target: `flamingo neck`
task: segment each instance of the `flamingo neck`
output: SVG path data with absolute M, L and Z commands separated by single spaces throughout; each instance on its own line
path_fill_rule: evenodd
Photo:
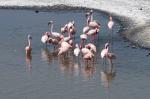
M 28 37 L 28 46 L 31 47 L 31 41 Z
M 50 27 L 50 31 L 52 34 L 53 30 L 53 24 L 51 24 Z
M 89 17 L 87 17 L 86 21 L 87 27 L 89 24 Z
M 105 48 L 108 53 L 109 50 L 108 45 L 106 48 Z
M 90 21 L 93 21 L 93 13 L 91 13 L 90 17 Z

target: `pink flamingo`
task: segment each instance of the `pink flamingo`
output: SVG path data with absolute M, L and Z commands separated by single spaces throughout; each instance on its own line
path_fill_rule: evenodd
M 48 38 L 48 43 L 52 44 L 54 47 L 54 51 L 56 47 L 59 43 L 59 41 L 57 39 L 53 38 L 48 37 L 50 38 Z
M 83 29 L 83 33 L 86 34 L 91 28 L 89 26 L 90 18 L 88 16 L 86 20 L 86 25 Z
M 80 43 L 81 47 L 83 47 L 85 42 L 87 39 L 87 35 L 85 34 L 81 34 L 80 37 L 81 41 L 81 45 Z
M 67 53 L 69 50 L 69 48 L 73 47 L 68 43 L 64 41 L 62 42 L 61 43 L 61 47 L 59 49 L 58 55 L 61 55 Z
M 67 53 L 69 51 L 69 47 L 60 47 L 59 50 L 58 55 L 61 55 Z
M 81 51 L 83 55 L 83 56 L 88 53 L 93 53 L 87 48 L 82 48 Z
M 90 51 L 94 51 L 92 52 L 96 53 L 96 46 L 94 44 L 90 43 L 89 43 L 88 44 L 84 46 L 87 48 L 92 50 Z
M 83 58 L 87 63 L 88 65 L 88 61 L 92 59 L 93 57 L 94 59 L 94 54 L 91 52 L 88 53 L 83 56 Z
M 100 28 L 100 23 L 95 20 L 93 20 L 93 10 L 90 10 L 90 13 L 88 13 L 89 17 L 89 26 L 93 28 Z
M 67 30 L 68 32 L 71 36 L 72 38 L 72 35 L 75 40 L 75 36 L 74 36 L 76 32 L 75 25 L 74 21 L 70 22 L 67 24 Z
M 31 35 L 28 35 L 28 44 L 25 48 L 26 55 L 31 55 L 32 48 L 31 47 L 31 39 L 32 39 Z
M 93 42 L 95 38 L 95 36 L 99 31 L 99 29 L 98 28 L 92 29 L 87 32 L 87 35 L 93 36 L 91 38 L 91 42 Z
M 109 43 L 107 43 L 106 42 L 105 47 L 101 52 L 101 57 L 102 59 L 107 58 L 112 65 L 112 60 L 115 59 L 116 59 L 116 55 L 114 53 L 110 53 L 109 50 Z

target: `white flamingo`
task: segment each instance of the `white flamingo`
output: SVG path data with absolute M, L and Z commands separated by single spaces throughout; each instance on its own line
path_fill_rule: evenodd
M 77 58 L 78 55 L 79 57 L 80 49 L 78 44 L 74 45 L 77 47 L 74 49 L 74 54 Z
M 113 29 L 114 23 L 112 19 L 112 15 L 111 17 L 110 15 L 108 25 L 109 30 L 111 30 L 112 34 L 111 32 L 110 40 L 112 41 L 110 41 L 112 45 L 112 51 L 113 49 Z
M 50 35 L 56 38 L 59 38 L 63 35 L 57 32 L 53 32 L 53 21 L 49 21 L 51 22 L 48 22 L 48 24 L 50 27 Z
M 47 44 L 48 43 L 49 33 L 50 32 L 45 32 L 45 34 L 41 37 L 41 41 L 43 44 Z
M 112 19 L 112 16 L 109 17 L 108 27 L 111 31 L 112 27 L 113 29 L 114 23 Z

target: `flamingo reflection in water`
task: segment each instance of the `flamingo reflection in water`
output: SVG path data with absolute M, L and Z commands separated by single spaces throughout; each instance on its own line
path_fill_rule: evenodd
M 32 66 L 31 62 L 32 60 L 32 55 L 31 54 L 27 54 L 25 58 L 26 60 L 26 64 L 29 72 L 31 72 Z
M 109 99 L 108 96 L 109 98 L 109 93 L 111 92 L 109 92 L 111 81 L 115 78 L 116 74 L 115 67 L 114 69 L 115 65 L 114 67 L 112 62 L 111 64 L 110 64 L 106 66 L 105 65 L 103 70 L 102 68 L 100 75 L 101 73 L 101 83 L 102 85 L 105 89 L 105 91 L 107 99 Z
M 90 80 L 90 77 L 91 79 L 96 71 L 96 67 L 92 64 L 91 64 L 84 66 L 82 69 L 82 74 L 85 80 Z
M 59 59 L 60 71 L 63 73 L 68 72 L 72 74 L 73 68 L 73 58 L 72 60 L 71 56 L 67 56 L 66 58 L 60 57 L 59 57 L 58 61 Z
M 58 51 L 57 53 L 57 51 L 51 52 L 50 51 L 48 48 L 42 48 L 41 51 L 41 57 L 43 61 L 47 61 L 50 65 L 57 56 Z

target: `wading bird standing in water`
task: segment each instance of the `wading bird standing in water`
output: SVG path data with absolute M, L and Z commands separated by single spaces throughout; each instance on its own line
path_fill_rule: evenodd
M 116 59 L 116 55 L 114 53 L 110 53 L 109 50 L 109 43 L 107 43 L 106 42 L 105 47 L 101 52 L 101 57 L 102 59 L 107 58 L 110 64 L 112 64 L 112 60 L 115 59 Z
M 32 39 L 31 35 L 28 35 L 28 44 L 25 48 L 26 58 L 26 62 L 28 66 L 29 71 L 31 71 L 31 61 L 32 57 L 31 54 L 32 49 L 31 46 L 31 39 Z
M 113 47 L 113 29 L 114 23 L 112 17 L 113 16 L 109 16 L 109 20 L 108 25 L 109 30 L 111 30 L 111 35 L 109 35 L 110 37 L 110 41 L 112 46 Z M 112 50 L 114 49 L 112 47 Z
M 112 19 L 112 16 L 109 17 L 108 28 L 111 29 L 112 29 L 114 25 L 114 23 Z
M 32 39 L 31 35 L 28 35 L 28 44 L 25 48 L 26 55 L 31 55 L 32 48 L 31 47 L 31 39 Z

